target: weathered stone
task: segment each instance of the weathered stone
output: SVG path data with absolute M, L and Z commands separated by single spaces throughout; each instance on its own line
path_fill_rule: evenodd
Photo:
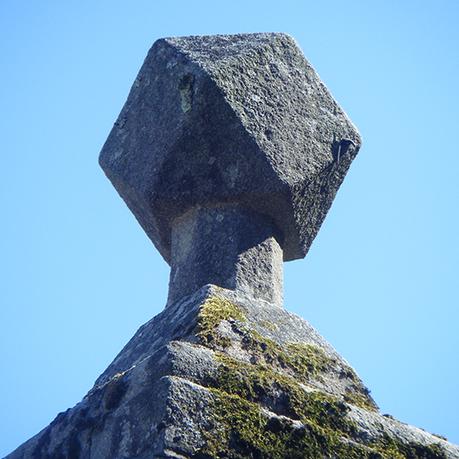
M 182 297 L 192 293 L 208 283 L 235 290 L 244 291 L 254 298 L 263 299 L 274 304 L 282 305 L 282 286 L 283 282 L 282 263 L 282 251 L 275 237 L 276 229 L 274 225 L 261 216 L 234 206 L 226 206 L 192 209 L 175 222 L 172 232 L 172 255 L 168 303 L 176 301 Z
M 241 208 L 244 213 L 253 212 L 254 218 L 265 218 L 282 249 L 284 261 L 300 258 L 306 254 L 360 145 L 360 135 L 329 93 L 292 38 L 284 34 L 258 34 L 173 38 L 158 40 L 151 49 L 132 88 L 127 101 L 100 155 L 100 164 L 162 255 L 174 268 L 173 237 L 178 220 L 196 208 L 218 208 L 228 205 Z M 219 239 L 223 259 L 240 255 L 231 241 L 226 248 L 226 240 Z M 216 275 L 224 280 L 220 285 L 225 288 L 233 281 L 226 281 L 237 272 L 242 284 L 252 282 L 240 278 L 244 270 L 235 267 L 232 274 L 220 272 Z M 213 282 L 214 271 L 201 269 L 197 276 L 204 280 L 197 287 Z M 238 237 L 243 246 L 249 246 L 243 239 L 250 228 L 240 227 Z M 183 281 L 171 290 L 170 300 L 176 299 Z M 278 298 L 279 293 L 269 295 Z
M 264 301 L 256 302 L 229 290 L 206 286 L 194 294 L 174 303 L 141 328 L 97 381 L 94 387 L 77 406 L 61 414 L 46 428 L 7 457 L 13 459 L 64 458 L 117 459 L 244 457 L 282 458 L 414 458 L 459 458 L 459 448 L 424 431 L 381 415 L 365 387 L 347 362 L 303 319 Z

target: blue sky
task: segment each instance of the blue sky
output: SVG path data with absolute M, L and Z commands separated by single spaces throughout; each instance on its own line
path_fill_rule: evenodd
M 237 1 L 226 2 L 80 1 L 26 1 L 3 0 L 0 4 L 0 113 L 2 176 L 0 183 L 1 216 L 0 263 L 0 365 L 0 457 L 46 426 L 57 414 L 78 402 L 139 326 L 163 309 L 167 295 L 168 268 L 97 165 L 97 157 L 150 45 L 159 37 L 179 35 L 271 31 L 291 33 L 335 97 L 361 131 L 363 145 L 307 258 L 285 264 L 285 307 L 310 321 L 358 371 L 383 411 L 459 443 L 458 275 L 459 121 L 459 1 Z

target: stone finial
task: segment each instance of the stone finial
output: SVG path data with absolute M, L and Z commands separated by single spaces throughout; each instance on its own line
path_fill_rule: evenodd
M 252 34 L 166 38 L 154 42 L 100 155 L 101 166 L 163 257 L 171 266 L 170 303 L 208 283 L 239 290 L 277 304 L 282 304 L 282 262 L 305 256 L 361 143 L 357 130 L 334 100 L 291 37 L 278 33 Z

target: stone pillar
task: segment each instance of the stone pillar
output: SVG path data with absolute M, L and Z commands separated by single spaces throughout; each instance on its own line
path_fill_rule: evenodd
M 264 300 L 282 307 L 283 293 L 283 253 L 276 236 L 277 232 L 274 225 L 267 218 L 236 205 L 226 205 L 213 207 L 199 207 L 189 211 L 175 221 L 172 228 L 171 270 L 169 288 L 168 305 L 208 284 L 212 284 L 225 288 L 239 291 L 248 296 Z

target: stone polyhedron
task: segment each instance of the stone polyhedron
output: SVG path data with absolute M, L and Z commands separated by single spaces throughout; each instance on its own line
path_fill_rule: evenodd
M 186 296 L 208 282 L 232 289 L 250 284 L 238 261 L 250 249 L 265 242 L 262 259 L 257 265 L 271 265 L 262 287 L 250 285 L 248 291 L 275 303 L 281 303 L 281 262 L 305 256 L 361 143 L 358 132 L 332 97 L 291 37 L 278 33 L 186 37 L 161 39 L 152 46 L 100 156 L 101 166 L 172 270 L 169 302 L 178 299 L 177 291 Z M 257 235 L 241 222 L 254 220 L 263 231 Z M 234 226 L 233 239 L 216 235 L 229 226 Z M 194 253 L 196 244 L 188 235 L 200 233 L 199 254 Z M 239 212 L 252 218 L 239 217 L 236 224 L 229 221 Z M 174 257 L 174 247 L 180 247 L 180 264 Z M 278 287 L 272 279 L 280 279 Z M 205 219 L 202 213 L 211 212 Z

